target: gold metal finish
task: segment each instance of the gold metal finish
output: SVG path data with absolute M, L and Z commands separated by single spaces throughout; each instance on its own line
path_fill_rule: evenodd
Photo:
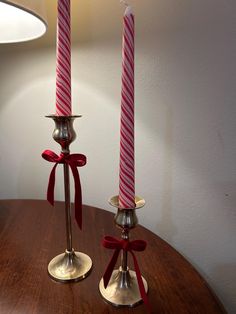
M 145 204 L 145 200 L 142 198 L 138 196 L 135 196 L 135 208 L 125 208 L 126 210 L 131 209 L 133 210 L 136 209 L 142 208 Z M 118 208 L 122 210 L 124 208 L 120 208 L 119 205 L 119 196 L 117 195 L 112 197 L 109 200 L 109 204 L 113 206 L 114 207 Z
M 99 284 L 99 289 L 102 296 L 106 301 L 114 306 L 121 307 L 133 307 L 141 303 L 142 301 L 140 294 L 139 287 L 137 281 L 135 272 L 131 270 L 124 271 L 123 272 L 121 266 L 119 270 L 114 270 L 110 280 L 109 285 L 105 290 L 103 280 L 102 278 Z M 142 276 L 142 278 L 146 293 L 148 292 L 148 286 L 146 281 Z
M 102 296 L 106 301 L 114 306 L 121 307 L 133 307 L 143 302 L 142 301 L 136 276 L 136 273 L 128 268 L 128 252 L 122 249 L 121 258 L 121 266 L 117 269 L 113 271 L 112 275 L 108 284 L 107 288 L 104 287 L 103 277 L 99 284 L 99 289 Z M 135 208 L 120 208 L 118 196 L 114 196 L 108 201 L 111 205 L 117 208 L 117 212 L 114 218 L 115 225 L 122 230 L 121 238 L 125 240 L 129 240 L 129 234 L 130 230 L 134 228 L 138 223 L 138 219 L 136 215 L 136 209 L 143 207 L 145 204 L 145 200 L 140 197 L 136 196 L 135 199 Z M 144 277 L 142 277 L 143 282 L 146 293 L 148 292 L 148 285 Z
M 54 120 L 55 124 L 55 128 L 52 135 L 54 140 L 59 144 L 60 144 L 62 149 L 62 153 L 70 153 L 69 146 L 76 138 L 76 134 L 73 127 L 73 123 L 76 118 L 78 118 L 82 117 L 81 115 L 67 116 L 48 115 L 47 118 L 50 118 Z
M 88 276 L 92 267 L 92 261 L 89 256 L 85 254 L 80 252 L 75 252 L 72 248 L 72 251 L 67 251 L 57 256 L 52 259 L 48 266 L 48 272 L 50 276 L 55 280 L 62 282 L 73 282 L 81 280 Z
M 57 281 L 64 282 L 78 281 L 84 279 L 90 273 L 92 266 L 92 262 L 91 258 L 87 255 L 83 253 L 79 252 L 75 252 L 72 246 L 72 236 L 71 213 L 70 188 L 70 182 L 69 167 L 68 163 L 63 165 L 64 173 L 64 180 L 65 202 L 66 235 L 67 244 L 67 248 L 65 252 L 57 256 L 52 259 L 48 266 L 48 272 L 51 278 Z M 76 136 L 73 126 L 74 119 L 82 116 L 63 116 L 49 115 L 48 118 L 52 118 L 55 123 L 55 128 L 53 132 L 53 139 L 61 145 L 61 152 L 64 154 L 70 154 L 69 145 L 75 140 Z

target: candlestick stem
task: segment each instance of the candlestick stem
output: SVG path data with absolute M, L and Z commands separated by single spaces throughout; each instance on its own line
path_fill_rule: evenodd
M 65 198 L 65 207 L 66 225 L 66 229 L 67 247 L 67 251 L 72 251 L 72 235 L 71 216 L 71 211 L 70 192 L 70 181 L 69 168 L 68 164 L 64 164 L 64 180 Z
M 123 249 L 121 257 L 121 261 L 122 271 L 128 271 L 128 252 L 124 250 Z M 122 234 L 121 236 L 123 240 L 129 240 L 129 234 L 127 230 L 122 230 Z

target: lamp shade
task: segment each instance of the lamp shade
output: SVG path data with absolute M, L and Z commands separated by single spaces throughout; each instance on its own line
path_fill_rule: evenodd
M 41 36 L 46 32 L 47 24 L 45 15 L 44 0 L 25 0 L 3 1 L 0 0 L 0 43 L 5 43 L 20 42 L 35 39 Z

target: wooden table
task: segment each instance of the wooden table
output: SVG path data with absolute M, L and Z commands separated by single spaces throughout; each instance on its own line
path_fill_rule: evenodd
M 100 314 L 117 313 L 146 313 L 146 309 L 143 304 L 133 308 L 125 308 L 119 309 L 105 303 L 100 296 L 98 289 L 98 284 L 113 251 L 102 248 L 100 242 L 104 235 L 119 236 L 119 232 L 113 223 L 114 214 L 101 209 L 88 206 L 83 207 L 83 232 L 73 223 L 74 248 L 89 255 L 93 261 L 93 269 L 91 274 L 84 280 L 77 283 L 67 284 L 58 283 L 50 279 L 47 273 L 47 264 L 54 256 L 65 251 L 65 230 L 64 207 L 63 202 L 56 202 L 54 209 L 46 201 L 30 200 L 5 200 L 0 202 L 0 314 L 30 314 L 34 313 L 43 314 L 83 314 L 96 313 Z M 163 240 L 143 227 L 139 226 L 132 233 L 132 239 L 145 239 L 148 243 L 147 250 L 136 254 L 142 273 L 149 285 L 149 299 L 153 309 L 153 313 L 171 313 L 175 314 L 188 313 L 208 314 L 213 313 L 225 313 L 224 309 L 206 283 L 191 265 L 175 250 Z

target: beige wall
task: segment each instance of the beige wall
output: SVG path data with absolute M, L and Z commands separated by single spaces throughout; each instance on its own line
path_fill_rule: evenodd
M 235 54 L 235 18 L 236 2 L 228 0 L 152 0 L 138 1 L 132 0 L 136 18 L 136 193 L 145 197 L 147 205 L 137 213 L 141 223 L 165 239 L 185 256 L 207 280 L 230 313 L 236 313 L 236 230 L 236 170 L 235 163 L 236 157 Z M 121 60 L 121 28 L 122 8 L 116 0 L 73 1 L 73 113 L 82 113 L 84 118 L 74 123 L 79 137 L 72 146 L 72 151 L 85 153 L 88 158 L 88 165 L 80 170 L 83 187 L 84 202 L 110 210 L 107 199 L 118 192 L 119 115 Z M 44 198 L 51 165 L 41 159 L 40 154 L 44 149 L 49 148 L 59 152 L 59 148 L 51 138 L 53 124 L 43 116 L 54 112 L 55 94 L 55 48 L 52 44 L 55 40 L 55 8 L 49 8 L 49 32 L 43 39 L 30 43 L 7 46 L 0 46 L 0 171 L 1 177 L 0 198 Z M 62 175 L 58 170 L 56 192 L 57 199 L 63 199 Z

